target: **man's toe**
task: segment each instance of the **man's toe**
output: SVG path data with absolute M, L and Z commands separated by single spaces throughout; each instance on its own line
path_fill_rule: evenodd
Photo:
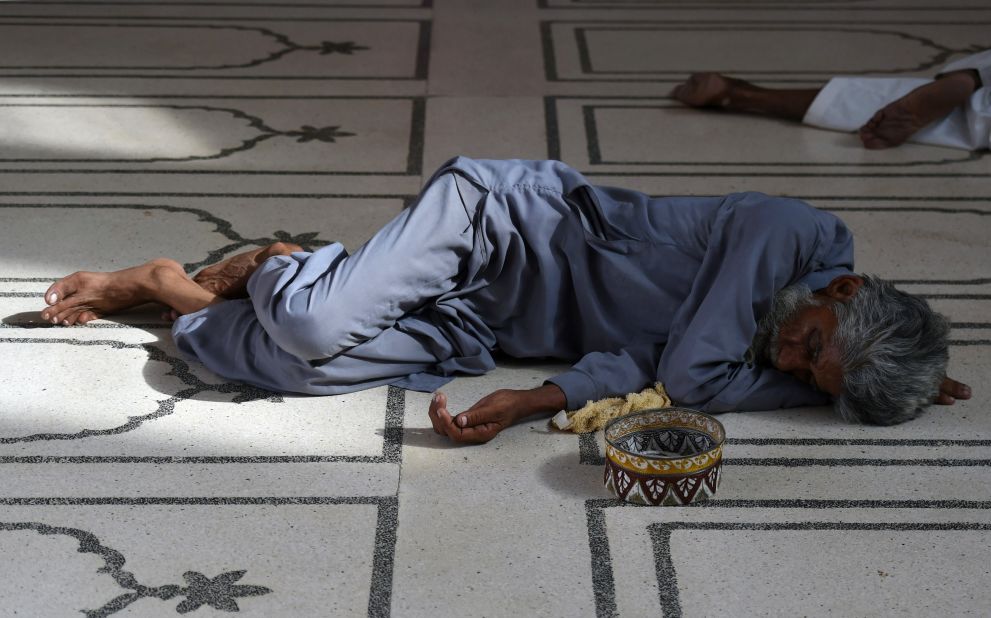
M 67 307 L 62 303 L 57 303 L 41 311 L 40 315 L 42 319 L 56 324 L 58 316 Z
M 860 136 L 865 149 L 877 150 L 890 148 L 897 144 L 893 144 L 886 139 L 872 132 L 870 132 L 865 135 Z
M 876 126 L 873 119 L 858 130 L 858 135 L 864 147 L 873 150 L 886 148 L 890 146 L 885 139 L 879 136 L 875 130 Z
M 45 300 L 48 305 L 54 305 L 76 292 L 78 285 L 78 272 L 63 278 L 52 284 L 45 293 Z
M 78 323 L 79 318 L 84 311 L 83 309 L 76 309 L 60 320 L 60 324 L 64 326 L 72 326 Z
M 82 309 L 80 307 L 66 303 L 61 303 L 53 307 L 58 311 L 51 318 L 52 324 L 65 325 L 70 325 L 75 323 L 75 318 Z M 70 323 L 70 318 L 72 319 L 71 324 Z

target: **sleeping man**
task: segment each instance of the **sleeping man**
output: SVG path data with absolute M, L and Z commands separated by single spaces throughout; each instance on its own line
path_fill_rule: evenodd
M 832 403 L 845 420 L 887 425 L 915 418 L 927 405 L 969 398 L 969 387 L 946 377 L 948 323 L 924 302 L 876 278 L 853 274 L 853 237 L 840 219 L 797 200 L 744 192 L 721 197 L 651 197 L 635 191 L 589 185 L 580 173 L 557 161 L 482 161 L 456 157 L 442 166 L 426 184 L 418 199 L 351 256 L 336 242 L 310 253 L 284 242 L 233 257 L 189 277 L 177 262 L 164 258 L 112 273 L 77 272 L 52 284 L 41 317 L 57 325 L 79 324 L 147 302 L 166 304 L 176 319 L 171 333 L 180 351 L 223 376 L 276 391 L 322 395 L 343 393 L 388 384 L 429 393 L 459 374 L 479 375 L 495 368 L 495 352 L 518 358 L 555 358 L 575 363 L 569 370 L 530 390 L 498 390 L 453 418 L 442 393 L 434 396 L 428 413 L 436 431 L 458 442 L 486 442 L 511 423 L 536 413 L 580 408 L 589 400 L 635 392 L 660 380 L 675 402 L 707 411 L 758 410 Z

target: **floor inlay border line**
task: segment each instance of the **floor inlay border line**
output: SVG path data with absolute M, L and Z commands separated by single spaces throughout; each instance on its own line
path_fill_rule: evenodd
M 755 171 L 749 168 L 787 167 L 826 168 L 905 168 L 967 163 L 983 160 L 988 155 L 987 151 L 975 151 L 939 160 L 894 163 L 878 162 L 873 163 L 811 162 L 761 162 L 755 163 L 724 161 L 678 161 L 660 162 L 638 161 L 607 161 L 602 159 L 594 110 L 610 108 L 664 109 L 680 107 L 670 97 L 658 96 L 616 96 L 546 95 L 544 101 L 547 153 L 548 159 L 562 159 L 562 146 L 558 102 L 585 100 L 643 101 L 643 104 L 598 104 L 581 106 L 584 132 L 585 150 L 589 165 L 630 166 L 655 166 L 669 169 L 653 171 L 584 169 L 580 171 L 586 176 L 675 177 L 765 177 L 853 177 L 857 178 L 880 177 L 991 177 L 990 173 L 968 172 L 876 172 L 863 173 L 847 172 L 779 172 Z M 713 168 L 740 167 L 740 171 L 699 171 L 672 169 L 681 167 Z M 646 101 L 662 102 L 664 105 L 647 105 Z
M 589 544 L 593 588 L 597 618 L 613 618 L 618 616 L 614 575 L 604 511 L 609 508 L 658 508 L 654 507 L 642 507 L 614 499 L 586 499 L 585 504 L 587 533 Z M 677 508 L 698 508 L 705 509 L 722 508 L 811 509 L 991 509 L 991 501 L 943 500 L 800 500 L 782 499 L 760 500 L 724 500 L 714 499 Z M 991 529 L 991 524 L 964 522 L 944 524 L 948 526 L 965 525 L 986 526 L 979 529 Z
M 364 8 L 375 9 L 379 8 L 400 9 L 432 8 L 433 0 L 419 0 L 419 4 L 393 4 L 385 3 L 381 4 L 318 2 L 233 2 L 206 1 L 200 2 L 169 0 L 116 0 L 83 0 L 70 2 L 45 0 L 27 1 L 13 1 L 4 1 L 4 5 L 25 5 L 34 7 L 40 5 L 79 6 L 132 6 L 136 5 L 155 6 L 176 6 L 195 7 L 202 6 L 225 7 L 260 8 L 320 8 L 329 9 L 352 8 Z
M 86 346 L 107 346 L 114 349 L 137 349 L 147 353 L 149 361 L 166 362 L 171 368 L 169 374 L 179 379 L 186 387 L 158 402 L 157 410 L 149 414 L 128 416 L 128 422 L 113 428 L 99 429 L 85 429 L 72 433 L 41 433 L 24 436 L 0 436 L 0 444 L 12 444 L 28 442 L 74 440 L 96 436 L 115 435 L 136 430 L 146 422 L 172 414 L 177 404 L 204 392 L 237 393 L 231 401 L 235 403 L 266 399 L 275 403 L 285 403 L 282 395 L 238 382 L 211 384 L 202 381 L 191 373 L 188 363 L 167 353 L 157 345 L 144 343 L 134 344 L 113 340 L 78 340 L 66 338 L 28 338 L 0 337 L 0 344 L 62 344 Z M 0 456 L 0 464 L 57 464 L 127 463 L 175 464 L 205 463 L 210 464 L 253 463 L 377 463 L 397 465 L 401 463 L 403 440 L 403 426 L 405 411 L 405 390 L 388 385 L 384 418 L 382 454 L 377 455 L 221 456 L 67 456 L 60 455 Z
M 680 618 L 682 614 L 676 571 L 671 554 L 671 537 L 674 532 L 682 530 L 712 530 L 727 531 L 736 530 L 761 531 L 896 531 L 991 531 L 991 524 L 972 522 L 929 522 L 925 523 L 895 522 L 865 523 L 802 521 L 798 522 L 749 523 L 745 522 L 668 522 L 651 524 L 647 528 L 651 538 L 659 596 L 663 617 L 668 618 Z
M 877 467 L 900 466 L 944 467 L 982 467 L 991 466 L 991 458 L 930 458 L 910 459 L 888 458 L 812 458 L 778 457 L 774 458 L 724 458 L 723 462 L 728 465 L 783 467 Z M 726 438 L 725 445 L 788 446 L 873 446 L 896 447 L 937 447 L 942 446 L 991 448 L 991 439 L 903 439 L 781 438 L 764 438 Z M 595 432 L 578 434 L 579 465 L 601 466 L 605 464 L 605 458 L 601 453 Z
M 159 71 L 220 71 L 228 69 L 250 68 L 278 60 L 287 55 L 300 51 L 315 51 L 326 55 L 327 46 L 302 45 L 291 40 L 287 35 L 259 26 L 218 25 L 208 23 L 212 21 L 239 21 L 238 19 L 200 18 L 184 18 L 206 23 L 146 23 L 157 18 L 142 18 L 145 23 L 126 23 L 127 18 L 118 16 L 104 16 L 103 19 L 117 20 L 117 22 L 97 23 L 90 21 L 82 23 L 46 21 L 61 18 L 56 16 L 47 17 L 38 22 L 9 21 L 13 16 L 0 16 L 0 26 L 84 27 L 95 28 L 158 28 L 254 31 L 273 39 L 283 46 L 280 50 L 269 53 L 266 57 L 235 65 L 170 67 L 136 66 L 101 67 L 97 66 L 16 66 L 0 65 L 0 77 L 37 78 L 185 79 L 227 79 L 250 80 L 391 81 L 428 80 L 429 52 L 431 46 L 432 22 L 428 19 L 399 18 L 383 19 L 342 18 L 330 20 L 331 23 L 418 23 L 416 51 L 412 75 L 381 76 L 377 75 L 204 75 L 192 73 L 164 73 Z M 49 71 L 62 70 L 67 73 L 40 72 L 36 73 L 19 72 L 23 70 Z M 174 21 L 173 17 L 159 17 L 162 22 Z M 133 73 L 115 73 L 111 71 L 136 71 Z M 245 19 L 252 22 L 265 21 L 260 19 Z M 269 21 L 294 21 L 275 18 Z M 3 73 L 16 68 L 17 72 Z M 355 50 L 369 48 L 358 46 Z M 107 71 L 95 73 L 85 71 Z
M 310 251 L 330 244 L 334 241 L 318 239 L 318 232 L 299 232 L 294 234 L 283 230 L 276 230 L 271 237 L 247 238 L 234 229 L 233 223 L 203 209 L 186 206 L 178 206 L 167 204 L 135 204 L 45 203 L 41 204 L 25 203 L 0 203 L 0 209 L 30 209 L 34 208 L 47 209 L 112 210 L 158 210 L 170 213 L 182 213 L 195 215 L 198 221 L 210 223 L 216 227 L 212 230 L 230 240 L 228 244 L 209 252 L 204 259 L 194 262 L 183 263 L 183 268 L 187 273 L 191 273 L 207 265 L 218 262 L 230 253 L 249 246 L 263 247 L 276 242 L 287 242 L 297 244 Z M 23 297 L 32 297 L 42 293 L 26 292 L 5 292 L 0 295 Z M 403 208 L 408 207 L 416 197 L 394 196 L 403 199 Z M 337 194 L 328 194 L 323 197 L 337 197 Z M 364 196 L 344 196 L 348 197 L 366 197 Z M 220 195 L 211 197 L 227 197 Z
M 695 10 L 776 11 L 870 11 L 878 12 L 893 11 L 935 11 L 932 7 L 906 4 L 898 4 L 874 6 L 830 6 L 835 4 L 850 3 L 870 3 L 872 0 L 799 0 L 792 2 L 765 0 L 749 3 L 737 0 L 708 0 L 704 2 L 676 0 L 629 1 L 625 3 L 594 0 L 587 2 L 580 0 L 572 0 L 567 4 L 551 4 L 549 0 L 536 0 L 538 9 L 552 10 L 618 11 L 663 10 L 674 11 L 690 9 Z M 980 12 L 988 10 L 979 6 L 939 6 L 938 11 L 969 11 Z
M 583 24 L 599 28 L 607 27 L 617 30 L 718 30 L 722 27 L 731 31 L 776 29 L 793 30 L 805 26 L 809 29 L 871 34 L 889 34 L 921 42 L 936 51 L 930 58 L 914 68 L 892 70 L 886 69 L 852 71 L 842 70 L 825 72 L 813 71 L 787 71 L 777 72 L 736 70 L 740 75 L 790 75 L 790 78 L 758 78 L 758 81 L 771 83 L 786 82 L 823 82 L 825 76 L 840 74 L 896 74 L 926 70 L 942 63 L 955 53 L 974 53 L 975 45 L 957 49 L 946 47 L 924 37 L 895 30 L 864 28 L 865 22 L 837 21 L 810 21 L 724 20 L 707 21 L 693 20 L 634 20 L 590 19 L 552 19 L 539 21 L 546 80 L 550 82 L 575 83 L 641 83 L 680 82 L 692 69 L 688 68 L 677 71 L 660 72 L 640 71 L 635 73 L 655 73 L 657 77 L 618 77 L 566 78 L 560 76 L 560 70 L 556 63 L 555 26 L 574 26 L 576 52 L 582 75 L 590 75 L 591 59 L 578 25 Z M 870 26 L 964 26 L 989 25 L 991 21 L 947 22 L 886 21 L 870 22 Z M 663 74 L 678 76 L 665 78 Z
M 110 173 L 133 174 L 181 174 L 290 176 L 295 175 L 323 176 L 420 176 L 422 172 L 427 96 L 380 96 L 328 95 L 321 97 L 309 97 L 309 100 L 359 100 L 374 101 L 385 100 L 408 101 L 410 105 L 409 137 L 405 167 L 404 171 L 288 170 L 222 170 L 169 168 L 165 169 L 141 168 L 107 169 L 103 168 L 0 168 L 0 174 L 106 174 Z M 264 126 L 264 122 L 240 110 L 229 108 L 222 110 L 244 119 L 250 119 L 250 125 L 263 134 L 235 150 L 248 150 L 259 140 L 278 135 L 300 138 L 296 141 L 333 141 L 336 135 L 322 133 L 335 127 L 313 127 L 308 125 L 299 130 L 279 131 Z M 139 107 L 168 107 L 188 109 L 195 106 L 144 105 L 108 104 L 0 103 L 0 107 L 94 107 L 98 108 Z M 144 160 L 86 159 L 5 159 L 0 162 L 75 163 L 92 163 L 96 164 L 129 162 L 142 163 Z M 208 101 L 214 98 L 208 95 L 198 97 L 189 97 Z M 280 100 L 292 101 L 298 97 L 281 97 Z M 45 99 L 44 95 L 34 95 L 36 99 Z M 256 97 L 241 97 L 240 100 L 250 100 Z M 84 97 L 95 100 L 101 97 Z M 221 156 L 233 153 L 224 151 Z M 156 98 L 167 99 L 171 97 L 162 96 Z M 164 161 L 178 162 L 171 158 Z
M 630 161 L 608 160 L 603 158 L 600 146 L 598 125 L 595 113 L 598 109 L 679 109 L 685 107 L 679 103 L 667 99 L 666 105 L 581 105 L 584 124 L 586 141 L 586 151 L 589 165 L 627 166 L 653 166 L 718 167 L 824 167 L 828 168 L 839 167 L 873 168 L 884 167 L 908 167 L 928 165 L 941 165 L 972 162 L 982 159 L 985 155 L 980 151 L 957 151 L 943 159 L 896 162 L 791 162 L 787 161 L 757 162 L 680 161 L 674 162 L 628 160 Z
M 991 178 L 991 173 L 969 172 L 874 172 L 864 173 L 844 172 L 783 172 L 755 171 L 751 169 L 742 169 L 738 171 L 697 171 L 685 170 L 653 171 L 580 169 L 582 174 L 591 177 L 832 177 L 867 178 L 907 177 L 918 178 Z M 562 160 L 562 145 L 558 106 L 558 101 L 592 100 L 635 101 L 671 101 L 670 97 L 656 96 L 568 95 L 548 95 L 543 97 L 546 134 L 547 159 Z M 677 162 L 656 163 L 652 164 L 669 168 L 683 166 L 711 166 L 716 167 L 737 166 L 742 168 L 753 167 L 754 163 L 708 162 L 709 163 Z M 967 163 L 982 160 L 988 155 L 988 151 L 973 151 L 966 159 L 921 163 L 914 165 L 935 165 L 947 162 Z M 845 196 L 837 199 L 872 199 L 876 200 L 891 199 L 925 199 L 938 202 L 938 198 L 885 198 L 874 196 Z M 792 167 L 830 167 L 830 164 L 798 163 L 779 163 L 774 165 Z M 590 158 L 594 152 L 591 137 L 586 129 L 585 146 Z M 909 166 L 913 164 L 898 164 L 878 163 L 865 166 L 882 167 Z M 960 201 L 976 201 L 987 202 L 987 198 L 951 198 Z M 832 164 L 836 166 L 846 166 L 849 164 Z
M 667 22 L 654 22 L 644 20 L 639 22 L 601 21 L 592 26 L 574 28 L 580 66 L 583 76 L 607 73 L 617 74 L 632 73 L 648 75 L 684 75 L 692 69 L 629 71 L 597 71 L 592 68 L 592 60 L 586 33 L 594 31 L 617 31 L 621 32 L 644 31 L 728 31 L 732 32 L 749 31 L 813 32 L 817 31 L 828 32 L 861 33 L 872 35 L 892 35 L 919 43 L 934 50 L 933 56 L 913 67 L 892 70 L 883 68 L 871 69 L 832 71 L 807 70 L 799 71 L 740 71 L 746 74 L 775 75 L 807 75 L 828 77 L 837 74 L 854 75 L 911 73 L 930 69 L 945 62 L 948 57 L 957 53 L 973 53 L 972 49 L 952 49 L 934 42 L 928 38 L 899 31 L 883 30 L 863 27 L 857 28 L 835 27 L 831 24 L 819 22 L 792 22 L 784 26 L 777 22 L 770 22 L 765 26 L 755 26 L 756 22 L 740 22 L 747 25 L 713 26 L 705 22 L 696 22 L 696 26 L 680 25 L 676 27 Z M 888 25 L 883 22 L 876 22 L 869 25 Z

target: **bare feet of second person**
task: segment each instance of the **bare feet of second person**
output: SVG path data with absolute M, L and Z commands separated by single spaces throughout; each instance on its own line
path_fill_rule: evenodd
M 729 97 L 731 90 L 735 87 L 747 85 L 747 82 L 712 72 L 693 73 L 687 81 L 675 87 L 671 94 L 677 100 L 692 107 L 728 107 L 730 101 Z
M 964 104 L 970 96 L 979 86 L 979 79 L 974 71 L 966 70 L 949 73 L 931 82 L 913 90 L 901 98 L 878 110 L 870 120 L 858 130 L 858 134 L 864 146 L 869 149 L 883 149 L 898 146 L 905 142 L 913 135 L 931 123 L 947 116 L 957 107 Z
M 48 305 L 41 313 L 43 319 L 54 324 L 69 326 L 77 323 L 84 324 L 94 319 L 122 311 L 135 306 L 157 300 L 152 288 L 161 288 L 165 279 L 179 277 L 186 279 L 185 272 L 177 262 L 163 258 L 150 261 L 142 265 L 113 272 L 76 272 L 53 283 L 45 293 L 45 300 Z

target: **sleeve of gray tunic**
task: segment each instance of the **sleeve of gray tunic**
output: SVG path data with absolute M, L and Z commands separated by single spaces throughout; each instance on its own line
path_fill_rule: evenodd
M 803 280 L 816 290 L 834 276 L 852 269 L 852 236 L 839 219 L 796 200 L 770 197 L 757 192 L 729 195 L 712 223 L 705 254 L 689 295 L 674 316 L 666 345 L 649 344 L 635 345 L 613 353 L 593 353 L 584 357 L 568 372 L 550 380 L 566 392 L 569 408 L 579 407 L 587 401 L 639 390 L 655 381 L 662 381 L 674 401 L 710 412 L 771 409 L 828 403 L 829 397 L 789 375 L 769 367 L 749 366 L 742 361 L 755 333 L 758 317 L 769 309 L 774 294 L 783 287 Z

